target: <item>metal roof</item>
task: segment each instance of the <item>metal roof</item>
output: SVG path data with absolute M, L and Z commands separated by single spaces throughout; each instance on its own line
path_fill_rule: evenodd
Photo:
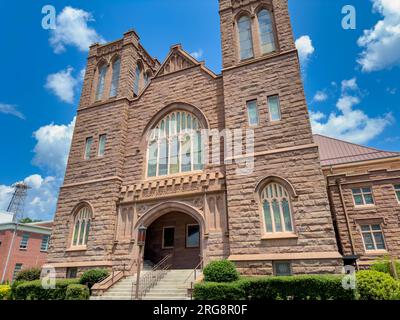
M 316 134 L 314 136 L 314 141 L 319 147 L 320 158 L 322 166 L 336 165 L 357 162 L 380 159 L 395 157 L 400 157 L 400 152 L 395 152 L 385 151 L 348 142 Z

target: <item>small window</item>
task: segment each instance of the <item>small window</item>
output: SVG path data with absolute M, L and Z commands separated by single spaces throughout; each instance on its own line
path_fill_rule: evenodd
M 365 188 L 353 188 L 352 190 L 354 202 L 355 206 L 372 205 L 374 205 L 374 201 L 372 191 L 373 190 L 369 187 Z
M 80 209 L 78 213 L 76 215 L 74 221 L 74 228 L 72 238 L 72 245 L 73 247 L 80 246 L 86 246 L 87 244 L 89 234 L 90 230 L 92 214 L 91 210 L 86 206 L 84 206 L 84 207 Z
M 386 248 L 384 240 L 383 231 L 382 233 L 381 225 L 377 224 L 373 224 L 371 225 L 362 225 L 361 228 L 362 235 L 364 244 L 365 250 L 369 251 L 374 250 L 385 250 Z
M 274 275 L 277 276 L 288 276 L 292 275 L 292 271 L 291 264 L 290 262 L 274 262 Z
M 91 147 L 93 143 L 93 139 L 92 137 L 88 137 L 86 140 L 85 147 L 85 154 L 84 158 L 87 160 L 90 159 L 91 149 Z
M 142 69 L 140 65 L 137 65 L 136 68 L 135 73 L 134 88 L 134 92 L 135 96 L 138 96 L 139 94 L 140 88 L 140 84 L 142 73 Z
M 103 65 L 99 70 L 98 80 L 96 94 L 96 101 L 98 101 L 102 99 L 103 97 L 105 85 L 105 80 L 108 68 L 107 65 Z
M 40 250 L 44 252 L 48 251 L 49 242 L 50 236 L 48 235 L 44 235 L 42 238 L 41 246 Z
M 18 262 L 15 266 L 13 273 L 12 280 L 14 281 L 16 278 L 18 274 L 22 269 L 23 264 L 19 263 Z
M 78 271 L 76 267 L 71 267 L 73 268 L 67 268 L 66 277 L 68 279 L 73 279 L 77 278 L 77 271 Z
M 198 248 L 200 245 L 200 229 L 199 225 L 187 225 L 186 242 L 186 247 L 189 248 Z
M 268 97 L 268 104 L 270 119 L 272 121 L 277 121 L 281 120 L 281 112 L 280 107 L 279 96 L 277 95 L 273 96 Z
M 27 249 L 28 245 L 28 243 L 30 236 L 28 233 L 24 233 L 22 237 L 22 239 L 20 243 L 20 249 L 24 249 L 23 250 Z
M 258 115 L 257 101 L 255 100 L 253 101 L 251 101 L 247 102 L 248 124 L 249 123 L 250 126 L 254 126 L 258 125 L 259 122 Z
M 118 93 L 119 84 L 120 70 L 121 61 L 119 58 L 115 60 L 112 66 L 112 79 L 110 93 L 110 97 L 116 97 Z
M 100 157 L 104 156 L 105 152 L 105 147 L 107 135 L 105 134 L 99 136 L 99 140 L 98 155 Z
M 247 16 L 242 16 L 238 21 L 238 29 L 240 48 L 240 59 L 243 60 L 248 59 L 253 57 L 253 43 L 252 39 L 251 22 L 250 18 Z
M 173 227 L 164 227 L 163 230 L 163 239 L 162 248 L 165 249 L 173 248 L 174 246 L 175 232 L 175 228 Z
M 398 185 L 396 185 L 394 186 L 397 199 L 400 204 L 400 184 Z

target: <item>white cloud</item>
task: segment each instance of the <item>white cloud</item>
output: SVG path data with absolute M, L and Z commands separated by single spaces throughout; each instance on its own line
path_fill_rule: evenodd
M 92 28 L 88 26 L 88 22 L 93 22 L 94 20 L 92 14 L 80 9 L 78 9 L 67 6 L 63 10 L 57 17 L 56 29 L 51 30 L 50 43 L 53 48 L 55 53 L 61 53 L 65 51 L 67 46 L 74 46 L 81 51 L 87 51 L 91 45 L 97 42 L 104 43 L 104 39 Z
M 11 186 L 1 185 L 0 186 L 0 212 L 6 210 L 12 197 L 13 189 Z
M 302 64 L 306 64 L 313 53 L 314 53 L 315 49 L 312 44 L 312 42 L 311 38 L 307 35 L 303 36 L 302 36 L 295 41 L 295 44 L 299 54 L 300 61 Z
M 374 27 L 368 30 L 365 30 L 363 35 L 358 40 L 358 45 L 363 48 L 363 49 L 357 62 L 361 65 L 362 71 L 369 72 L 391 68 L 396 66 L 400 66 L 400 1 L 396 0 L 373 0 L 373 7 L 374 11 L 378 12 L 382 15 L 383 19 L 378 21 Z
M 0 103 L 0 113 L 12 115 L 19 118 L 24 120 L 25 118 L 25 116 L 19 111 L 18 111 L 16 106 L 14 105 Z
M 50 124 L 42 127 L 33 133 L 37 143 L 34 149 L 35 155 L 33 159 L 33 164 L 38 166 L 60 176 L 63 176 L 67 162 L 73 132 L 75 123 L 75 117 L 69 125 L 60 125 Z
M 322 91 L 317 91 L 313 99 L 313 102 L 323 102 L 327 100 L 328 98 L 328 96 L 326 92 Z
M 386 87 L 386 90 L 389 94 L 394 95 L 397 93 L 398 89 L 396 88 L 392 88 L 388 87 L 387 89 Z
M 358 86 L 355 77 L 354 79 L 342 81 L 342 93 L 336 104 L 337 112 L 331 112 L 328 116 L 320 111 L 310 112 L 311 123 L 314 133 L 320 134 L 356 143 L 365 144 L 383 132 L 386 127 L 393 123 L 394 119 L 391 113 L 386 114 L 375 118 L 371 118 L 360 109 L 354 108 L 362 102 L 359 97 L 355 95 L 351 95 L 348 91 L 358 90 Z
M 200 49 L 196 51 L 191 53 L 190 55 L 196 59 L 196 60 L 200 60 L 203 56 L 203 51 L 200 47 Z
M 24 179 L 24 182 L 30 187 L 34 189 L 38 189 L 42 186 L 43 180 L 43 178 L 38 174 L 34 174 Z
M 58 73 L 48 75 L 45 86 L 45 88 L 49 90 L 58 97 L 61 101 L 72 104 L 74 103 L 75 92 L 78 87 L 81 83 L 83 78 L 82 77 L 82 71 L 78 74 L 76 78 L 71 73 L 75 70 L 71 67 L 68 67 L 67 69 L 56 72 Z
M 342 92 L 347 91 L 345 90 L 350 90 L 354 91 L 358 90 L 357 78 L 353 78 L 348 80 L 343 80 L 341 83 Z

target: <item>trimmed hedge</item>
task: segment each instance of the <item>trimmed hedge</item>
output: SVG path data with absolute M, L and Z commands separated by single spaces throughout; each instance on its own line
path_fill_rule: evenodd
M 376 271 L 386 273 L 392 275 L 391 264 L 391 260 L 390 262 L 389 258 L 385 257 L 385 258 L 375 261 L 372 265 L 370 269 L 374 271 Z M 398 276 L 400 276 L 400 263 L 399 261 L 395 261 L 395 265 Z
M 230 283 L 214 283 L 204 282 L 195 285 L 194 292 L 194 296 L 196 300 L 221 300 L 225 299 L 238 300 L 285 300 L 289 299 L 298 300 L 351 300 L 355 298 L 354 290 L 345 290 L 342 285 L 342 276 L 309 275 L 311 276 L 269 277 L 246 278 Z
M 11 286 L 7 285 L 0 285 L 0 300 L 8 300 L 10 298 L 11 292 Z
M 105 269 L 94 269 L 84 272 L 79 280 L 79 284 L 86 285 L 91 289 L 93 285 L 102 281 L 108 277 L 109 275 L 109 271 Z
M 57 280 L 55 289 L 46 289 L 42 287 L 41 280 L 37 280 L 26 282 L 19 283 L 12 287 L 12 294 L 14 299 L 19 300 L 65 300 L 66 296 L 66 292 L 69 285 L 74 284 L 78 284 L 78 279 L 69 279 L 65 280 Z
M 88 300 L 90 296 L 89 288 L 87 286 L 80 284 L 69 284 L 66 291 L 66 296 L 65 300 Z
M 357 283 L 357 291 L 358 299 L 363 300 L 400 300 L 400 282 L 392 278 L 389 274 L 377 271 L 369 270 L 363 270 L 356 273 Z
M 18 281 L 30 281 L 39 280 L 41 275 L 41 270 L 38 268 L 31 268 L 29 269 L 25 269 L 19 272 L 16 276 L 15 280 Z
M 204 268 L 203 272 L 205 281 L 212 282 L 219 282 L 217 283 L 226 282 L 231 282 L 239 280 L 239 274 L 233 262 L 226 260 L 221 260 L 219 261 L 212 261 Z

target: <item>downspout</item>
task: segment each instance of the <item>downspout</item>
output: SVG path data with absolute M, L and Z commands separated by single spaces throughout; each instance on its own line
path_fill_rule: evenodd
M 344 214 L 348 232 L 350 243 L 352 255 L 355 255 L 354 241 L 353 238 L 351 231 L 351 227 L 350 225 L 349 218 L 343 195 L 342 185 L 341 184 L 340 179 L 336 179 L 336 186 L 338 187 L 340 199 Z

